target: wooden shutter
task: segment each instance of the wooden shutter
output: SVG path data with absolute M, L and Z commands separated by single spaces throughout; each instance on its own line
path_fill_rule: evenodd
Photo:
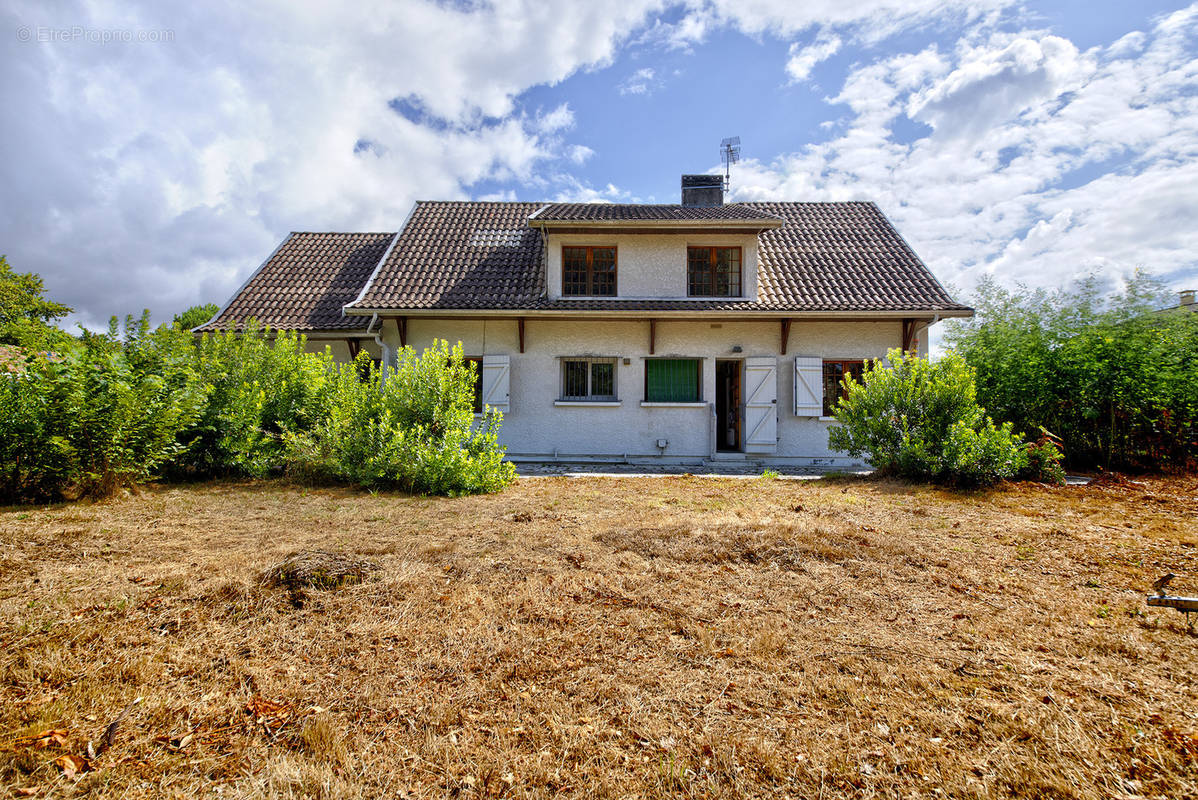
M 760 446 L 777 447 L 777 363 L 774 357 L 746 358 L 744 370 L 746 388 L 745 417 L 745 446 Z
M 508 355 L 484 355 L 482 359 L 482 389 L 484 409 L 489 406 L 505 414 L 510 411 L 509 387 L 510 365 L 510 359 Z
M 796 356 L 795 361 L 795 372 L 794 387 L 795 415 L 802 417 L 818 417 L 822 415 L 823 407 L 823 367 L 822 358 L 809 356 Z

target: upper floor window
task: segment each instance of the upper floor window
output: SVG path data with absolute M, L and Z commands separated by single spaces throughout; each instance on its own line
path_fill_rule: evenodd
M 599 247 L 593 246 L 563 246 L 562 253 L 563 296 L 616 296 L 616 277 L 617 273 L 616 250 L 614 246 Z
M 737 297 L 741 296 L 741 247 L 714 247 L 692 246 L 687 249 L 688 269 L 688 296 Z

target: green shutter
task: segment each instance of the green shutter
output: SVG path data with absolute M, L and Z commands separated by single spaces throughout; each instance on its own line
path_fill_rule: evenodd
M 695 359 L 651 359 L 646 361 L 646 402 L 699 402 L 699 361 Z

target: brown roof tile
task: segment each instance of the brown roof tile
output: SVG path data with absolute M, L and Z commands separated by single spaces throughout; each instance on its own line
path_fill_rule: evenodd
M 745 203 L 723 206 L 744 219 L 777 219 L 781 227 L 759 233 L 759 297 L 742 300 L 689 300 L 547 299 L 544 275 L 542 232 L 528 225 L 529 217 L 540 209 L 567 207 L 582 220 L 621 209 L 682 209 L 678 206 L 613 206 L 606 204 L 563 204 L 449 201 L 418 203 L 389 252 L 392 234 L 292 234 L 213 322 L 201 327 L 207 330 L 254 316 L 272 327 L 306 330 L 362 328 L 364 317 L 341 315 L 341 305 L 364 310 L 652 311 L 691 310 L 736 312 L 959 311 L 969 310 L 952 299 L 874 204 L 865 202 L 821 203 Z
M 421 202 L 416 205 L 397 242 L 361 299 L 353 305 L 362 308 L 527 308 L 544 293 L 541 265 L 541 232 L 528 226 L 528 217 L 545 204 L 509 202 Z
M 546 205 L 532 216 L 535 221 L 700 221 L 709 220 L 778 222 L 778 218 L 746 204 L 730 204 L 700 207 L 676 205 L 584 203 L 552 203 Z
M 277 329 L 305 331 L 355 329 L 365 328 L 366 320 L 359 316 L 345 316 L 341 308 L 355 299 L 395 237 L 395 233 L 320 233 L 298 232 L 291 234 L 217 315 L 196 330 L 207 331 L 230 327 L 241 327 L 247 319 L 254 317 L 261 325 Z

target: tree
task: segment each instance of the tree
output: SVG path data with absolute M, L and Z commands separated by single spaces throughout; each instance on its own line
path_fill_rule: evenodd
M 70 336 L 51 323 L 73 311 L 70 307 L 47 299 L 43 296 L 45 291 L 43 279 L 35 273 L 14 273 L 5 256 L 0 256 L 0 344 L 14 345 L 35 350 L 50 350 L 65 346 L 70 340 Z
M 1052 291 L 1007 290 L 985 280 L 974 295 L 975 318 L 951 326 L 947 341 L 976 372 L 978 399 L 996 419 L 1012 422 L 1017 432 L 1034 438 L 1049 430 L 1063 441 L 1068 461 L 1075 466 L 1155 468 L 1184 465 L 1198 457 L 1198 313 L 1157 311 L 1169 302 L 1161 284 L 1139 273 L 1119 291 L 1104 293 L 1095 277 Z
M 213 303 L 192 306 L 174 317 L 173 326 L 188 331 L 203 324 L 213 317 L 219 310 L 219 306 Z

